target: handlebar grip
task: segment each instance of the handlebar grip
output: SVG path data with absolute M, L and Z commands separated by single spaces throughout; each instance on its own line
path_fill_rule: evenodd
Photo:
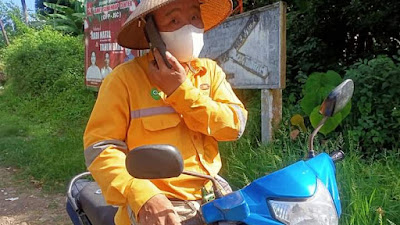
M 181 225 L 201 225 L 205 224 L 203 220 L 199 214 L 199 212 L 197 215 L 189 219 L 185 220 L 181 222 Z
M 196 216 L 181 222 L 181 225 L 204 225 L 205 223 L 202 219 L 197 216 Z M 237 222 L 217 222 L 210 224 L 211 225 L 246 225 L 245 223 Z
M 332 152 L 330 155 L 331 159 L 335 162 L 342 160 L 345 156 L 344 152 L 340 150 L 339 150 Z

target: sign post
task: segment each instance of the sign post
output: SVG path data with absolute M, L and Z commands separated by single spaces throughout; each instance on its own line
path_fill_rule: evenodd
M 277 3 L 248 12 L 228 18 L 226 21 L 216 28 L 206 33 L 204 37 L 205 44 L 200 56 L 210 58 L 216 60 L 223 69 L 227 75 L 227 79 L 234 88 L 243 89 L 261 89 L 261 118 L 262 142 L 266 142 L 272 139 L 273 135 L 273 128 L 281 122 L 282 114 L 282 89 L 285 88 L 286 60 L 286 6 L 284 2 L 277 2 Z

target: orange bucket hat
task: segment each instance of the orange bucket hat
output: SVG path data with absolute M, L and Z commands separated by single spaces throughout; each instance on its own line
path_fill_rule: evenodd
M 124 47 L 132 49 L 140 50 L 145 49 L 149 49 L 149 45 L 145 36 L 144 29 L 144 19 L 147 14 L 156 10 L 169 3 L 170 3 L 176 0 L 142 0 L 140 3 L 128 18 L 122 27 L 119 33 L 117 38 L 118 44 Z M 231 14 L 232 10 L 233 4 L 231 0 L 200 0 L 200 9 L 202 18 L 204 25 L 204 30 L 207 31 L 213 28 L 221 23 Z

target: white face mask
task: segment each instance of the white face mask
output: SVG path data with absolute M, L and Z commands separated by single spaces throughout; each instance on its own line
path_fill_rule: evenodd
M 204 29 L 199 29 L 192 25 L 186 25 L 181 28 L 172 32 L 160 32 L 161 37 L 166 45 L 167 50 L 181 62 L 188 62 L 198 57 L 204 45 L 203 38 Z

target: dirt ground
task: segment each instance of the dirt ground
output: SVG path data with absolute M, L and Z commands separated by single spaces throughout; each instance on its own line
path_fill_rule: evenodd
M 40 186 L 33 181 L 19 180 L 15 178 L 16 170 L 12 168 L 5 168 L 0 166 L 0 225 L 37 225 L 41 224 L 70 225 L 72 224 L 65 210 L 65 195 L 59 194 L 44 194 L 41 190 Z

